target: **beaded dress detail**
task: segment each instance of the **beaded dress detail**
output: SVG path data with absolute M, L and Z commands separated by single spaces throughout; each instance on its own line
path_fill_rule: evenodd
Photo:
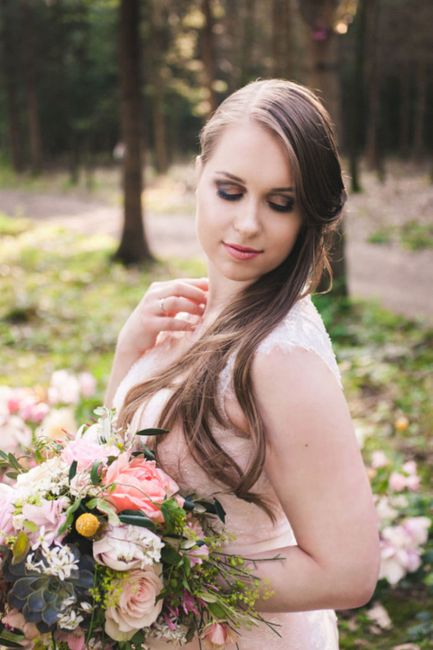
M 262 509 L 237 497 L 215 481 L 194 461 L 189 453 L 180 427 L 175 425 L 158 446 L 158 453 L 166 470 L 178 483 L 182 492 L 194 492 L 207 497 L 217 496 L 226 511 L 226 529 L 237 538 L 225 546 L 226 552 L 247 555 L 264 551 L 271 551 L 297 543 L 294 533 L 264 470 L 254 487 L 254 491 L 262 494 L 273 507 L 277 519 L 274 524 Z M 337 618 L 333 609 L 300 612 L 265 613 L 264 618 L 278 624 L 279 637 L 265 625 L 242 632 L 237 641 L 239 650 L 339 650 Z M 296 302 L 285 317 L 258 346 L 255 354 L 267 354 L 276 347 L 283 350 L 298 347 L 309 350 L 320 356 L 330 371 L 330 381 L 336 381 L 342 389 L 341 377 L 329 335 L 318 311 L 309 295 Z M 190 332 L 161 332 L 154 347 L 144 353 L 133 365 L 118 387 L 112 405 L 119 411 L 129 388 L 158 374 L 175 360 L 178 339 L 189 336 Z M 246 467 L 251 449 L 250 441 L 233 427 L 229 429 L 215 423 L 214 434 L 220 444 L 236 461 L 240 467 Z M 157 392 L 145 403 L 138 408 L 131 422 L 132 431 L 155 426 L 172 389 L 167 388 Z M 233 352 L 219 377 L 218 399 L 222 410 L 227 399 L 234 399 L 232 372 L 235 356 Z M 160 640 L 152 640 L 149 647 L 153 650 L 169 650 L 180 646 L 166 643 Z M 198 639 L 182 646 L 187 650 L 200 650 Z M 199 321 L 198 317 L 182 313 L 181 318 Z M 236 650 L 236 644 L 232 643 L 225 646 L 229 650 Z

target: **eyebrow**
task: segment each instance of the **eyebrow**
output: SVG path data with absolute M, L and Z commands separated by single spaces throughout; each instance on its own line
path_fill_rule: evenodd
M 239 177 L 228 172 L 222 171 L 217 171 L 216 173 L 225 175 L 226 176 L 232 179 L 245 185 L 247 185 L 245 181 Z M 287 191 L 294 192 L 294 188 L 292 187 L 277 187 L 279 188 L 274 188 L 271 190 L 272 192 Z

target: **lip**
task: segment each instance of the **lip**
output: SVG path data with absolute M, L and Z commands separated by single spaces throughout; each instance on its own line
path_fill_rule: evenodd
M 235 249 L 241 252 L 250 253 L 255 253 L 257 254 L 263 252 L 263 251 L 248 247 L 243 246 L 229 242 L 223 242 L 225 245 Z
M 222 242 L 226 250 L 230 256 L 237 260 L 248 260 L 256 257 L 264 251 L 260 251 L 253 249 L 248 249 L 243 247 L 239 247 L 236 245 L 232 245 L 225 242 Z

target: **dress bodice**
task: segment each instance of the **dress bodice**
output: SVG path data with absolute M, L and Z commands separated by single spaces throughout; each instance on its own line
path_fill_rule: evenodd
M 269 551 L 296 544 L 295 534 L 266 475 L 264 469 L 252 490 L 261 494 L 271 506 L 276 516 L 274 524 L 263 509 L 237 497 L 224 486 L 216 482 L 190 455 L 180 426 L 174 426 L 158 445 L 158 455 L 165 469 L 177 482 L 183 494 L 195 492 L 203 497 L 217 496 L 226 511 L 226 528 L 235 538 L 224 547 L 226 552 L 247 556 L 256 552 Z M 279 639 L 267 629 L 243 634 L 238 647 L 242 650 L 262 650 L 264 646 L 271 650 L 338 650 L 338 635 L 335 612 L 331 610 L 273 614 L 273 620 L 282 626 L 283 638 Z M 276 347 L 283 350 L 298 347 L 312 351 L 320 357 L 329 369 L 330 380 L 336 380 L 342 388 L 341 376 L 330 339 L 318 310 L 308 295 L 295 303 L 283 320 L 259 344 L 255 354 L 267 354 Z M 129 388 L 161 372 L 176 358 L 179 339 L 190 336 L 190 331 L 179 332 L 164 332 L 160 334 L 154 347 L 147 351 L 135 362 L 119 385 L 112 405 L 119 411 Z M 246 467 L 252 449 L 248 437 L 238 435 L 239 431 L 215 424 L 214 435 L 218 442 L 241 467 Z M 172 389 L 167 388 L 158 391 L 137 409 L 131 422 L 132 431 L 155 426 Z M 229 399 L 235 399 L 232 377 L 235 352 L 229 358 L 218 379 L 218 398 L 221 409 L 227 415 L 225 405 Z M 156 640 L 151 649 L 173 648 Z M 198 650 L 198 643 L 192 642 L 185 646 L 185 650 Z M 197 319 L 189 314 L 181 313 L 182 318 Z
M 183 434 L 179 426 L 174 426 L 158 447 L 158 454 L 166 471 L 177 481 L 183 493 L 195 492 L 203 496 L 218 496 L 227 514 L 226 527 L 238 539 L 229 545 L 228 551 L 245 553 L 271 549 L 296 543 L 295 535 L 263 470 L 253 490 L 260 493 L 272 507 L 276 515 L 276 522 L 272 524 L 267 514 L 259 507 L 237 497 L 222 485 L 218 484 L 194 460 L 189 453 Z M 260 342 L 256 354 L 266 354 L 276 347 L 283 349 L 299 347 L 313 351 L 321 357 L 341 387 L 341 378 L 331 342 L 321 317 L 310 297 L 309 295 L 295 303 L 291 310 L 273 331 Z M 129 389 L 137 383 L 157 374 L 173 360 L 176 354 L 176 344 L 179 339 L 190 334 L 186 332 L 164 332 L 155 346 L 144 354 L 131 368 L 119 386 L 113 401 L 114 408 L 120 408 Z M 215 423 L 214 434 L 219 443 L 242 468 L 247 466 L 251 447 L 249 439 Z M 167 388 L 157 392 L 137 410 L 131 423 L 132 431 L 154 426 L 172 390 Z M 234 399 L 234 389 L 232 383 L 232 371 L 235 357 L 232 353 L 219 378 L 218 401 L 226 416 L 225 406 L 227 399 Z

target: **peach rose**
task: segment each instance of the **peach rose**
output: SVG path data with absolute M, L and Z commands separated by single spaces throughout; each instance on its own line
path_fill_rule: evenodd
M 224 623 L 214 623 L 206 628 L 202 636 L 205 642 L 205 647 L 209 650 L 221 650 L 225 648 L 226 644 L 235 640 L 235 633 Z
M 142 510 L 147 516 L 155 521 L 162 523 L 164 519 L 160 506 L 166 497 L 170 497 L 178 491 L 178 484 L 163 471 L 156 467 L 156 462 L 137 457 L 130 461 L 127 453 L 123 453 L 108 467 L 104 480 L 105 485 L 115 484 L 114 490 L 107 493 L 106 497 L 119 512 L 126 509 L 137 510 Z
M 144 570 L 138 569 L 128 572 L 123 579 L 118 580 L 114 585 L 114 593 L 121 592 L 115 604 L 106 608 L 105 632 L 113 639 L 117 641 L 125 641 L 131 639 L 138 630 L 149 626 L 155 622 L 161 611 L 163 604 L 163 600 L 155 601 L 162 588 L 163 584 L 160 575 L 162 565 L 156 565 Z

